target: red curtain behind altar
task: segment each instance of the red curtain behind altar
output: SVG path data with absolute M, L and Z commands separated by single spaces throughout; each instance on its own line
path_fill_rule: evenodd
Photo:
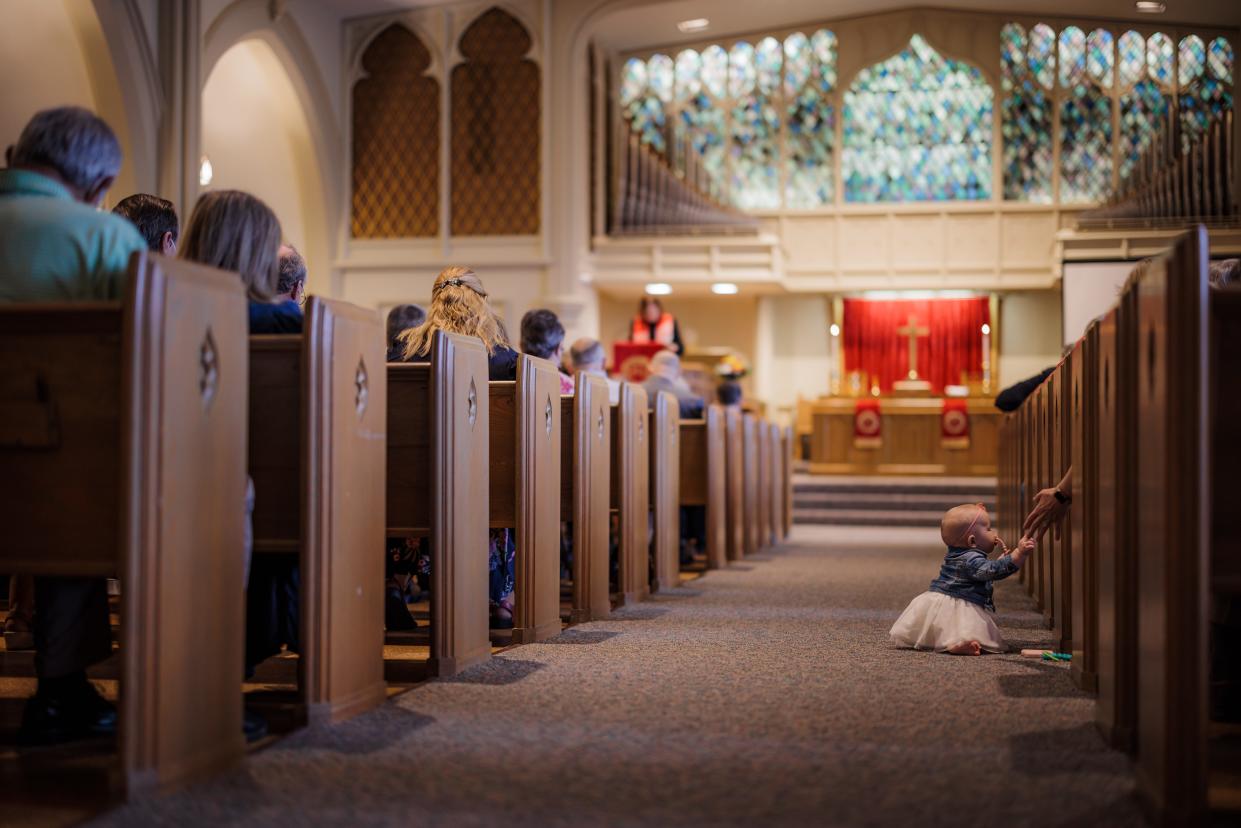
M 929 335 L 918 338 L 918 377 L 929 382 L 935 393 L 941 393 L 944 385 L 961 383 L 963 371 L 976 374 L 981 372 L 983 363 L 981 326 L 990 323 L 990 306 L 986 297 L 960 299 L 892 300 L 845 299 L 843 305 L 844 364 L 846 373 L 857 370 L 867 372 L 872 384 L 877 380 L 882 392 L 889 392 L 894 381 L 906 378 L 908 371 L 909 338 L 896 332 L 908 324 L 911 316 L 916 317 L 916 327 L 929 329 Z

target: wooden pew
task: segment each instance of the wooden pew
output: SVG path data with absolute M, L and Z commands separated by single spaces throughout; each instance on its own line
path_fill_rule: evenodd
M 1052 622 L 1057 649 L 1062 652 L 1071 652 L 1073 645 L 1072 610 L 1072 582 L 1070 562 L 1074 556 L 1073 541 L 1074 510 L 1070 509 L 1061 524 L 1059 538 L 1053 537 L 1053 591 Z M 1054 395 L 1051 401 L 1052 454 L 1048 486 L 1055 486 L 1063 477 L 1071 462 L 1071 447 L 1070 408 L 1072 367 L 1075 353 L 1071 352 L 1062 361 L 1054 374 Z
M 386 536 L 432 538 L 430 654 L 428 672 L 434 676 L 451 676 L 490 657 L 487 599 L 488 580 L 487 547 L 488 506 L 477 493 L 488 489 L 488 425 L 490 418 L 487 352 L 479 339 L 438 332 L 432 342 L 431 362 L 423 364 L 394 363 L 387 366 L 387 395 Z
M 1037 393 L 1033 449 L 1036 456 L 1036 465 L 1034 487 L 1030 494 L 1032 498 L 1036 492 L 1055 484 L 1051 480 L 1054 473 L 1051 468 L 1054 455 L 1053 436 L 1050 417 L 1053 409 L 1052 404 L 1055 395 L 1056 377 L 1054 372 L 1040 387 Z M 1054 531 L 1049 531 L 1043 537 L 1036 552 L 1038 559 L 1038 592 L 1036 597 L 1045 625 L 1050 629 L 1053 625 L 1053 598 L 1055 556 Z
M 1136 594 L 1133 521 L 1135 517 L 1136 483 L 1132 475 L 1137 397 L 1134 386 L 1136 366 L 1131 359 L 1120 360 L 1121 354 L 1133 355 L 1136 339 L 1129 334 L 1136 331 L 1134 296 L 1126 292 L 1119 306 L 1103 317 L 1097 329 L 1096 371 L 1094 377 L 1097 405 L 1096 432 L 1096 471 L 1093 502 L 1097 596 L 1097 656 L 1095 660 L 1097 675 L 1096 722 L 1108 744 L 1130 753 L 1134 748 L 1136 704 Z
M 740 409 L 734 407 L 725 410 L 725 461 L 726 475 L 725 484 L 726 506 L 726 544 L 727 560 L 732 561 L 741 559 L 746 554 L 745 489 L 744 416 Z
M 617 605 L 625 605 L 641 601 L 649 595 L 649 544 L 648 540 L 649 486 L 648 408 L 646 392 L 642 387 L 631 383 L 623 383 L 618 404 L 612 407 L 612 452 L 610 498 L 612 510 L 617 513 L 619 539 L 618 582 Z
M 744 538 L 743 555 L 754 555 L 761 546 L 760 533 L 760 457 L 758 420 L 754 415 L 746 413 L 742 417 L 742 501 L 741 506 L 744 523 Z
M 609 528 L 611 464 L 611 417 L 608 385 L 604 378 L 586 373 L 577 373 L 574 395 L 561 397 L 561 520 L 572 523 L 573 555 L 570 624 L 607 618 L 611 610 L 609 567 Z
M 651 591 L 678 586 L 680 581 L 679 551 L 680 547 L 680 460 L 681 456 L 679 403 L 674 394 L 659 391 L 655 396 L 648 415 L 649 451 L 649 491 L 652 517 L 653 539 L 651 546 L 653 576 L 651 580 Z
M 489 527 L 515 529 L 516 553 L 515 606 L 512 642 L 530 643 L 558 635 L 561 629 L 560 610 L 559 546 L 561 511 L 561 411 L 558 371 L 552 363 L 522 354 L 518 361 L 516 381 L 490 382 L 489 457 Z
M 308 723 L 337 721 L 374 707 L 384 699 L 383 634 L 384 532 L 387 390 L 383 324 L 376 312 L 322 297 L 310 297 L 303 334 L 250 337 L 249 466 L 256 493 L 253 521 L 255 554 L 298 554 L 301 566 L 299 684 Z
M 704 420 L 681 420 L 680 425 L 680 505 L 685 506 L 703 506 L 706 512 L 706 551 L 708 568 L 717 569 L 727 566 L 727 535 L 728 531 L 726 438 L 725 411 L 722 406 L 712 404 L 706 408 Z
M 119 577 L 122 582 L 119 736 L 120 780 L 128 797 L 177 786 L 231 766 L 243 756 L 241 681 L 243 643 L 244 525 L 247 374 L 245 294 L 237 275 L 143 253 L 131 258 L 124 303 L 0 305 L 0 516 L 7 534 L 0 548 L 0 571 L 51 576 Z
M 771 499 L 770 492 L 772 486 L 770 432 L 768 424 L 764 419 L 756 418 L 754 422 L 757 464 L 756 469 L 757 486 L 755 491 L 757 523 L 756 527 L 757 535 L 755 543 L 756 549 L 768 547 L 772 544 L 771 529 Z
M 1073 517 L 1066 530 L 1069 535 L 1067 568 L 1069 573 L 1070 609 L 1070 651 L 1073 656 L 1070 672 L 1074 682 L 1081 689 L 1094 693 L 1097 687 L 1097 585 L 1096 581 L 1097 527 L 1097 475 L 1098 439 L 1097 384 L 1094 377 L 1097 359 L 1098 323 L 1092 323 L 1082 340 L 1076 346 L 1069 362 L 1069 419 L 1070 465 L 1073 470 Z
M 1213 508 L 1224 518 L 1236 510 L 1235 485 L 1212 493 L 1211 403 L 1225 408 L 1236 399 L 1237 352 L 1211 354 L 1211 333 L 1241 324 L 1241 302 L 1221 303 L 1221 313 L 1210 315 L 1206 272 L 1207 232 L 1201 227 L 1178 239 L 1171 252 L 1152 261 L 1137 274 L 1129 289 L 1136 292 L 1137 338 L 1135 351 L 1137 412 L 1134 475 L 1137 480 L 1137 533 L 1134 545 L 1137 561 L 1138 729 L 1136 763 L 1139 793 L 1159 823 L 1200 824 L 1206 820 L 1211 766 L 1208 757 L 1209 609 L 1212 598 L 1212 534 L 1234 519 L 1212 525 Z M 1215 434 L 1235 431 L 1235 423 L 1221 423 Z M 1220 537 L 1234 550 L 1236 539 Z
M 770 481 L 769 486 L 769 528 L 771 545 L 776 546 L 783 539 L 783 494 L 785 489 L 784 478 L 783 451 L 780 427 L 774 423 L 768 423 L 768 432 Z
M 793 471 L 796 447 L 795 442 L 796 438 L 793 426 L 785 427 L 783 434 L 783 537 L 787 539 L 791 533 L 793 522 Z

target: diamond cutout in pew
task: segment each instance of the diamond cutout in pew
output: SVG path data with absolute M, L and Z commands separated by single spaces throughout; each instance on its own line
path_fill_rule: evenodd
M 551 437 L 553 425 L 553 410 L 550 397 L 550 394 L 547 398 L 545 408 L 545 430 L 549 438 Z
M 598 438 L 602 441 L 604 434 L 604 425 L 605 425 L 603 409 L 599 409 L 597 421 L 597 430 Z
M 204 409 L 209 408 L 214 398 L 218 385 L 218 350 L 209 326 L 200 347 L 200 360 L 199 364 L 200 372 L 199 382 L 200 392 L 203 401 Z
M 477 418 L 477 394 L 475 382 L 471 377 L 467 398 L 467 418 L 471 428 L 475 425 Z
M 364 413 L 367 405 L 369 393 L 368 386 L 368 374 L 365 365 L 364 360 L 361 356 L 355 374 L 355 387 L 356 391 L 355 402 L 357 414 L 360 416 Z

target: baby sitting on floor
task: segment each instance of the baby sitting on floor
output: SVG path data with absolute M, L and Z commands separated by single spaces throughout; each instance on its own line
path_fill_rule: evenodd
M 948 549 L 939 574 L 927 591 L 914 598 L 889 631 L 892 640 L 899 645 L 960 655 L 980 655 L 983 651 L 1003 652 L 1008 649 L 991 615 L 995 612 L 992 596 L 993 583 L 1016 573 L 1035 546 L 1033 539 L 1022 537 L 1016 550 L 1010 551 L 991 526 L 989 516 L 983 504 L 971 504 L 951 508 L 941 520 L 941 536 Z M 992 561 L 986 557 L 998 544 L 1006 553 Z

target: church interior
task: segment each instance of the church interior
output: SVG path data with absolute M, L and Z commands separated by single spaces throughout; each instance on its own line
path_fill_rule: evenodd
M 0 412 L 1 824 L 886 825 L 910 824 L 1227 825 L 1241 821 L 1241 557 L 1231 425 L 1241 413 L 1241 124 L 1235 116 L 1241 5 L 1233 0 L 834 0 L 2 0 L 0 17 Z

